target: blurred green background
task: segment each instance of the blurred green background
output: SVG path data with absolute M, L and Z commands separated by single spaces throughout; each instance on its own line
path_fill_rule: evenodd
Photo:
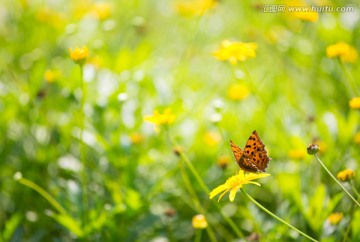
M 250 195 L 271 211 L 314 238 L 323 241 L 360 241 L 360 211 L 306 150 L 307 145 L 316 142 L 320 147 L 320 158 L 334 175 L 347 167 L 355 171 L 353 186 L 343 184 L 353 194 L 352 187 L 359 187 L 358 171 L 360 154 L 360 111 L 349 108 L 349 101 L 359 95 L 360 62 L 343 63 L 340 59 L 327 57 L 326 47 L 342 41 L 360 50 L 360 15 L 358 1 L 312 1 L 307 4 L 341 7 L 349 5 L 354 6 L 354 12 L 323 12 L 310 16 L 285 12 L 265 12 L 266 7 L 276 4 L 299 4 L 299 2 L 240 1 L 236 0 L 154 1 L 139 0 L 129 1 L 51 1 L 3 0 L 0 4 L 0 234 L 1 241 L 215 241 L 234 241 L 250 241 L 259 237 L 259 241 L 306 241 L 306 239 L 260 210 L 241 193 L 231 204 L 226 196 L 218 203 L 203 190 L 184 160 L 186 156 L 210 190 L 223 183 L 239 169 L 231 154 L 229 139 L 234 140 L 242 148 L 253 130 L 258 131 L 272 159 L 267 170 L 272 176 L 259 180 L 263 187 L 252 186 L 244 187 Z M 212 54 L 226 40 L 257 43 L 256 57 L 233 65 L 226 61 L 218 61 Z M 90 56 L 83 68 L 85 92 L 85 127 L 83 133 L 85 148 L 85 162 L 81 157 L 81 101 L 82 97 L 80 67 L 71 60 L 68 49 L 87 45 Z M 162 114 L 167 107 L 176 117 L 174 122 L 156 132 L 153 124 L 143 121 L 157 109 Z M 38 185 L 67 212 L 62 213 L 37 190 L 14 179 L 14 174 Z M 208 223 L 207 230 L 192 228 L 192 217 L 204 213 Z M 335 211 L 343 214 L 342 220 L 333 225 L 328 218 Z M 236 233 L 226 218 L 233 220 L 240 233 Z M 82 191 L 87 191 L 87 202 L 82 199 Z

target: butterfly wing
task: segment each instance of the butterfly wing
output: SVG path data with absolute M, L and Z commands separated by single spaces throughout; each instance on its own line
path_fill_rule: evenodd
M 256 130 L 250 135 L 250 136 L 245 146 L 244 150 L 244 154 L 249 160 L 257 169 L 257 171 L 260 171 L 265 172 L 266 167 L 267 167 L 270 160 L 270 157 L 268 157 L 267 152 L 265 148 L 265 146 L 261 140 Z
M 244 152 L 242 151 L 240 147 L 238 147 L 231 139 L 230 141 L 231 149 L 235 158 L 235 159 L 237 162 L 238 164 L 240 160 L 243 155 Z
M 239 148 L 234 142 L 230 140 L 230 142 L 231 148 L 237 163 L 241 169 L 245 170 L 243 171 L 254 172 L 258 172 L 258 170 L 256 166 L 251 162 L 251 159 L 244 156 L 244 151 Z

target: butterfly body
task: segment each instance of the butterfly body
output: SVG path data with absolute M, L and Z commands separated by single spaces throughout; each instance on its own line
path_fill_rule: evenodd
M 261 140 L 256 130 L 250 135 L 250 136 L 245 146 L 244 150 L 238 147 L 234 142 L 230 140 L 231 148 L 237 163 L 244 171 L 256 173 L 259 172 L 265 172 L 265 168 L 266 169 L 271 158 L 267 156 L 267 152 L 265 146 Z

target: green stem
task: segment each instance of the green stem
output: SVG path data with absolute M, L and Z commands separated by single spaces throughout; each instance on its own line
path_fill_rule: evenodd
M 260 208 L 268 214 L 279 221 L 283 223 L 289 227 L 293 229 L 308 239 L 312 241 L 317 242 L 317 240 L 316 240 L 298 229 L 285 221 L 274 214 L 268 210 L 259 203 L 249 195 L 247 194 L 243 188 L 241 188 L 241 190 L 245 195 L 247 197 Z
M 202 229 L 197 229 L 195 236 L 194 242 L 201 242 L 202 233 Z
M 197 212 L 199 212 L 203 214 L 206 214 L 206 217 L 208 217 L 207 212 L 201 205 L 199 198 L 198 198 L 196 193 L 192 186 L 189 178 L 182 164 L 180 164 L 180 169 L 185 186 L 188 191 L 191 195 L 194 200 L 193 202 L 195 203 L 196 208 Z M 215 234 L 213 230 L 209 225 L 207 228 L 206 228 L 211 242 L 217 242 Z
M 249 71 L 248 70 L 243 62 L 241 62 L 241 64 L 246 75 L 249 78 L 251 86 L 251 91 L 256 93 L 259 88 L 258 89 L 259 85 L 260 84 L 256 84 L 252 78 Z M 266 103 L 263 99 L 263 95 L 256 95 L 258 99 L 264 107 L 265 105 L 266 107 L 265 103 Z
M 353 191 L 359 200 L 360 196 L 360 195 L 354 184 L 353 180 L 350 180 L 350 184 Z
M 80 74 L 81 76 L 80 81 L 81 93 L 82 93 L 80 105 L 80 138 L 80 154 L 81 160 L 83 167 L 81 177 L 82 175 L 82 211 L 83 225 L 87 224 L 86 223 L 86 213 L 88 201 L 86 184 L 87 180 L 86 172 L 87 170 L 86 158 L 85 149 L 85 145 L 83 139 L 83 134 L 85 123 L 85 115 L 84 111 L 85 97 L 85 88 L 83 78 L 83 65 L 80 65 Z
M 358 201 L 356 201 L 356 200 L 342 185 L 334 176 L 327 168 L 323 163 L 318 157 L 315 153 L 314 155 L 315 157 L 322 166 L 332 178 L 344 191 L 359 207 L 360 205 Z
M 36 191 L 37 192 L 44 198 L 60 213 L 64 215 L 67 215 L 67 213 L 65 209 L 46 191 L 42 188 L 33 182 L 29 180 L 24 178 L 19 178 L 21 179 L 16 180 L 20 183 Z
M 180 155 L 191 172 L 205 193 L 209 194 L 210 192 L 209 188 L 207 186 L 188 158 L 184 152 L 180 151 Z M 213 202 L 220 212 L 223 217 L 226 221 L 240 238 L 244 238 L 244 236 L 233 221 L 226 215 L 224 213 L 219 205 L 216 201 L 213 201 Z M 178 146 L 177 142 L 173 139 L 169 133 L 167 129 L 169 138 L 173 146 Z
M 359 94 L 359 89 L 357 87 L 356 83 L 353 78 L 349 71 L 344 64 L 340 59 L 341 58 L 338 58 L 338 62 L 342 70 L 345 74 L 347 78 L 345 79 L 347 79 L 350 86 L 352 90 L 351 89 L 351 93 L 355 92 L 358 97 L 360 93 Z

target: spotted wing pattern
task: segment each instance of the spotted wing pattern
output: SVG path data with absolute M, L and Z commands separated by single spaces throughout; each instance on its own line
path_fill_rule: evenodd
M 265 146 L 261 140 L 256 130 L 250 135 L 250 136 L 245 146 L 244 150 L 241 150 L 234 142 L 230 140 L 231 148 L 238 165 L 245 171 L 250 172 L 264 172 L 271 158 L 267 156 L 267 152 Z
M 249 158 L 245 157 L 244 151 L 239 148 L 234 142 L 230 140 L 230 142 L 231 148 L 237 163 L 240 167 L 242 169 L 245 171 L 254 172 L 258 172 L 258 171 L 257 167 L 253 164 Z
M 270 160 L 270 157 L 268 157 L 267 152 L 265 148 L 265 146 L 261 140 L 256 130 L 250 135 L 250 136 L 245 146 L 244 150 L 244 154 L 246 158 L 250 159 L 250 162 L 255 165 L 258 171 L 264 172 L 267 167 Z
M 236 161 L 238 162 L 241 158 L 242 157 L 244 152 L 231 140 L 230 141 L 230 145 L 234 156 Z

